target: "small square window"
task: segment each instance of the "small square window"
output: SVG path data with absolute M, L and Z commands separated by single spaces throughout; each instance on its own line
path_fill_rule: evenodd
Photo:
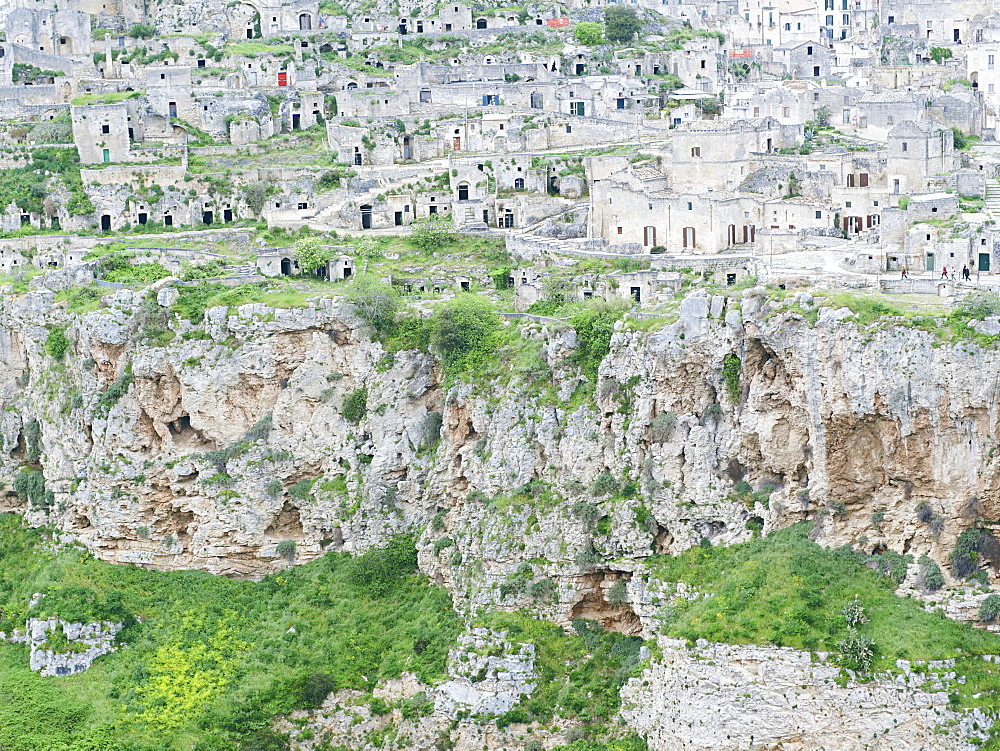
M 817 219 L 821 219 L 822 217 L 822 211 L 817 210 L 816 212 L 815 210 L 815 218 Z
M 109 134 L 110 132 L 110 126 L 106 124 L 102 126 L 102 134 Z

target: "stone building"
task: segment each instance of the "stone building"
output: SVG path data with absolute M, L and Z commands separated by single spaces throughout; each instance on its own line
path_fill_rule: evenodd
M 71 107 L 73 139 L 79 153 L 81 164 L 94 164 L 130 161 L 131 144 L 130 140 L 127 107 L 125 103 L 102 105 L 76 106 Z

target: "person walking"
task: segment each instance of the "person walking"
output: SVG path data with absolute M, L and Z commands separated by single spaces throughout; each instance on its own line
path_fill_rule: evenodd
M 905 266 L 903 266 L 901 270 L 901 277 L 902 279 L 906 279 L 908 278 L 907 274 L 907 270 Z
M 967 282 L 971 280 L 971 273 L 967 265 L 963 265 L 963 269 L 962 274 L 963 280 Z
M 941 274 L 941 278 L 947 279 L 948 275 L 948 272 L 947 267 L 943 267 L 942 270 Z

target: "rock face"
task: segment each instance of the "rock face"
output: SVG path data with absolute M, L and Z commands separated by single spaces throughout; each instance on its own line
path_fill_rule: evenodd
M 30 650 L 30 669 L 44 676 L 65 676 L 81 672 L 89 668 L 95 659 L 115 650 L 114 641 L 123 624 L 107 621 L 88 623 L 74 623 L 56 619 L 28 618 L 24 633 L 13 633 L 7 641 L 28 643 Z M 51 648 L 51 637 L 60 630 L 66 641 L 66 647 L 58 650 Z M 4 639 L 4 634 L 0 633 L 0 639 Z
M 528 331 L 552 385 L 539 389 L 534 375 L 514 373 L 508 384 L 458 384 L 445 395 L 432 357 L 416 352 L 389 353 L 367 336 L 359 320 L 329 299 L 305 309 L 276 309 L 257 304 L 207 310 L 198 325 L 167 313 L 169 298 L 152 289 L 140 294 L 121 289 L 99 311 L 70 316 L 43 290 L 6 301 L 0 312 L 1 476 L 9 488 L 20 468 L 42 468 L 49 497 L 29 503 L 8 490 L 4 506 L 77 535 L 105 560 L 164 568 L 199 568 L 235 576 L 259 576 L 289 564 L 277 545 L 291 540 L 298 562 L 333 549 L 357 552 L 432 519 L 420 544 L 422 570 L 454 590 L 459 608 L 487 604 L 530 608 L 562 622 L 585 613 L 620 631 L 641 633 L 640 602 L 613 608 L 605 595 L 620 580 L 635 599 L 642 586 L 630 584 L 636 563 L 653 552 L 679 553 L 702 540 L 729 544 L 749 538 L 748 523 L 770 530 L 810 517 L 820 543 L 931 556 L 944 570 L 958 534 L 978 519 L 1000 517 L 1000 484 L 995 456 L 1000 354 L 968 344 L 939 346 L 931 332 L 904 328 L 859 329 L 841 311 L 821 310 L 814 325 L 753 289 L 740 298 L 690 296 L 677 322 L 653 334 L 620 327 L 592 387 L 569 358 L 577 347 L 574 331 L 534 324 Z M 61 361 L 45 353 L 44 342 L 54 327 L 64 328 L 73 344 Z M 164 344 L 149 339 L 149 319 L 169 321 L 174 339 Z M 366 393 L 361 412 L 344 417 L 344 399 Z M 740 359 L 735 379 L 728 383 L 722 373 L 726 356 Z M 764 494 L 738 494 L 739 481 Z
M 505 640 L 506 633 L 494 634 L 485 629 L 474 629 L 471 633 L 462 635 L 459 640 L 459 649 L 450 651 L 449 672 L 454 678 L 437 687 L 435 703 L 437 710 L 452 717 L 465 716 L 487 717 L 500 715 L 513 709 L 524 695 L 530 695 L 535 687 L 534 661 L 535 647 L 530 642 L 515 646 Z
M 840 679 L 840 666 L 815 661 L 809 653 L 785 648 L 700 643 L 696 648 L 688 649 L 682 640 L 660 639 L 664 657 L 623 688 L 623 714 L 630 726 L 646 734 L 651 751 L 752 749 L 780 749 L 806 751 L 819 748 L 838 749 L 971 751 L 985 740 L 991 722 L 982 714 L 959 715 L 948 709 L 947 684 L 955 678 L 953 661 L 939 661 L 919 666 L 920 673 L 904 662 L 901 675 L 883 677 L 864 683 Z

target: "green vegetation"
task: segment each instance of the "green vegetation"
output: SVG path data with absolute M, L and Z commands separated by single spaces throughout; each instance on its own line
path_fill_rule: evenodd
M 636 12 L 631 8 L 618 5 L 606 6 L 604 17 L 605 35 L 610 42 L 627 44 L 632 41 L 642 28 L 642 23 L 638 18 Z
M 445 371 L 452 377 L 479 367 L 490 359 L 498 344 L 498 338 L 502 328 L 502 320 L 496 312 L 492 303 L 484 297 L 472 294 L 462 294 L 442 305 L 435 316 L 431 340 L 433 347 L 439 354 Z
M 595 46 L 604 42 L 603 27 L 601 23 L 583 22 L 578 22 L 573 25 L 573 35 L 576 42 L 588 46 Z
M 253 583 L 195 572 L 159 572 L 97 562 L 79 547 L 52 548 L 47 533 L 25 529 L 15 515 L 0 515 L 0 631 L 23 625 L 32 592 L 47 592 L 38 613 L 83 621 L 106 619 L 125 621 L 126 627 L 118 639 L 129 647 L 100 659 L 88 672 L 57 680 L 39 677 L 27 668 L 27 646 L 0 642 L 0 746 L 11 751 L 70 749 L 77 751 L 158 751 L 193 748 L 234 751 L 238 748 L 288 748 L 257 745 L 272 715 L 316 707 L 330 690 L 349 688 L 370 692 L 378 681 L 409 671 L 432 684 L 444 678 L 447 653 L 460 628 L 446 592 L 413 575 L 417 558 L 411 537 L 397 538 L 390 546 L 358 558 L 334 554 Z
M 23 168 L 0 170 L 0 205 L 7 206 L 13 202 L 24 211 L 44 215 L 47 197 L 57 185 L 63 185 L 68 192 L 67 209 L 73 215 L 92 214 L 95 210 L 85 193 L 80 176 L 79 156 L 76 148 L 62 148 L 49 146 L 31 149 L 31 162 Z
M 343 402 L 341 412 L 344 417 L 347 421 L 355 424 L 361 421 L 367 414 L 367 405 L 368 391 L 367 387 L 362 386 L 345 396 Z
M 599 623 L 578 618 L 572 622 L 575 634 L 568 636 L 559 627 L 545 621 L 534 620 L 524 614 L 497 612 L 484 617 L 480 624 L 507 631 L 507 639 L 516 642 L 533 642 L 536 646 L 536 669 L 539 673 L 538 689 L 511 711 L 497 719 L 498 726 L 503 727 L 513 723 L 535 721 L 547 724 L 559 718 L 579 720 L 585 724 L 598 726 L 610 720 L 620 706 L 619 689 L 627 679 L 638 672 L 641 639 L 604 631 Z
M 848 644 L 856 668 L 868 645 L 872 651 L 871 666 L 877 670 L 892 669 L 896 659 L 925 660 L 959 657 L 960 672 L 978 676 L 967 686 L 960 686 L 961 705 L 1000 708 L 1000 667 L 974 657 L 981 654 L 995 654 L 1000 647 L 1000 637 L 925 611 L 920 602 L 896 597 L 894 591 L 905 572 L 905 560 L 870 557 L 847 546 L 836 550 L 823 549 L 808 538 L 808 523 L 801 523 L 761 539 L 729 547 L 698 547 L 676 557 L 654 556 L 650 562 L 650 574 L 667 582 L 682 581 L 710 597 L 674 604 L 661 615 L 663 633 L 676 637 L 732 643 L 773 644 L 814 651 L 823 650 L 842 652 Z M 990 694 L 974 697 L 988 686 Z M 881 575 L 868 566 L 892 575 Z M 849 616 L 852 610 L 864 618 Z
M 742 364 L 738 356 L 734 354 L 728 354 L 724 357 L 722 374 L 727 393 L 732 401 L 735 403 L 740 401 L 742 390 L 741 382 L 742 370 Z
M 942 47 L 930 47 L 929 57 L 937 64 L 941 64 L 945 60 L 949 59 L 953 57 L 953 53 L 950 48 Z
M 71 344 L 63 329 L 57 328 L 50 331 L 46 339 L 44 346 L 46 353 L 57 360 L 61 360 Z
M 610 351 L 610 342 L 615 323 L 623 316 L 624 309 L 619 306 L 598 303 L 573 317 L 571 323 L 577 334 L 578 348 L 572 358 L 589 380 L 596 382 L 600 364 Z

